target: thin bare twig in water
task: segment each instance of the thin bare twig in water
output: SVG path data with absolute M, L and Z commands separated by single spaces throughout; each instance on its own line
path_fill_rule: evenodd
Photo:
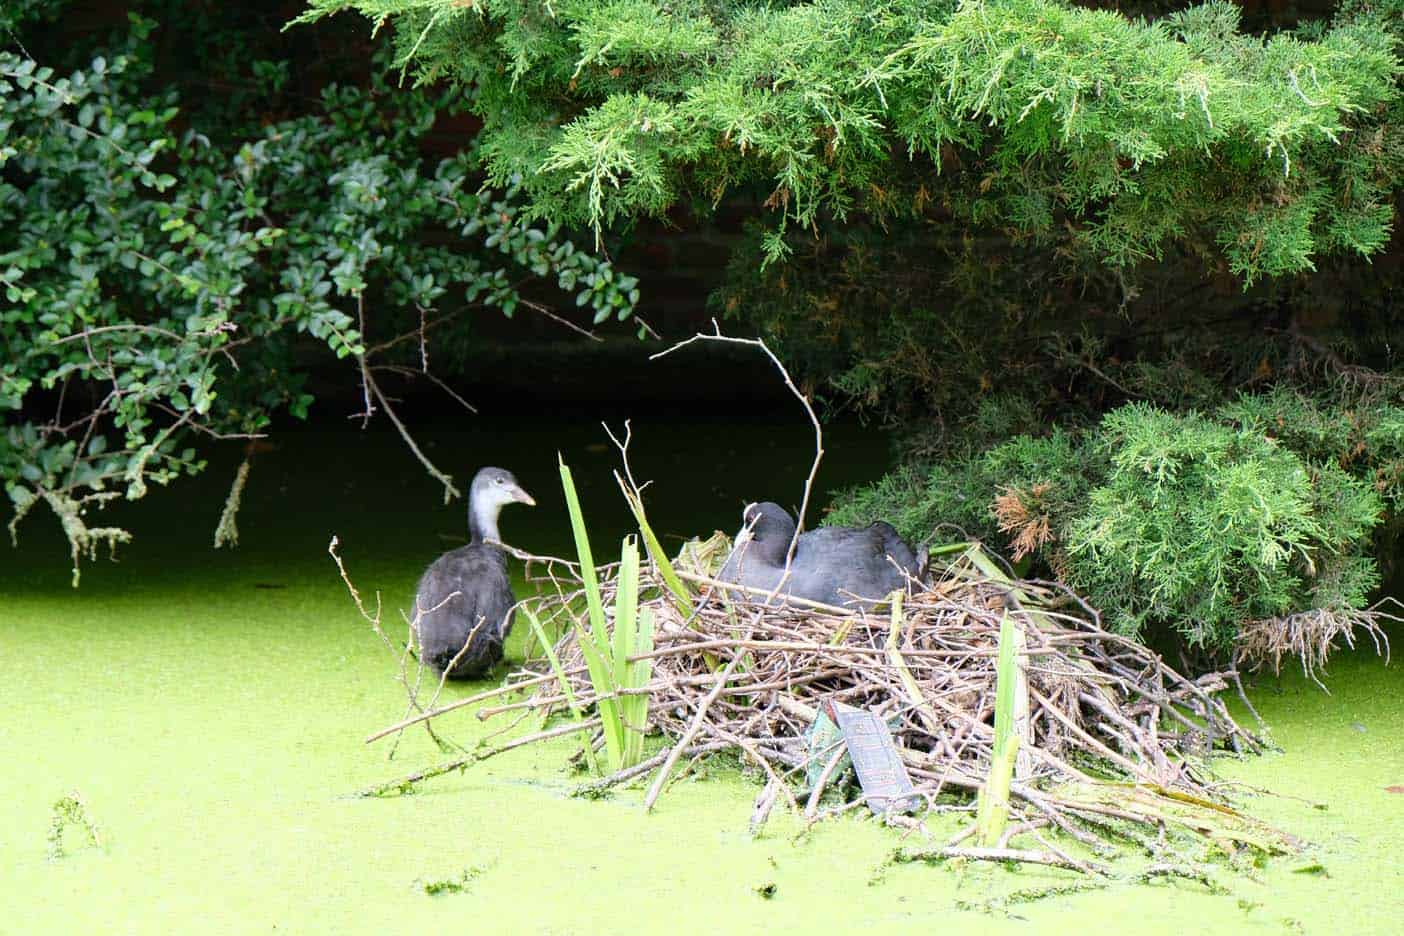
M 755 838 L 768 819 L 779 796 L 782 781 L 769 780 L 755 801 L 748 825 L 750 834 Z
M 558 679 L 553 672 L 540 676 L 515 682 L 511 685 L 487 690 L 403 720 L 373 733 L 365 739 L 365 743 L 369 744 L 402 730 L 407 727 L 498 696 L 547 683 L 555 683 Z M 587 672 L 583 665 L 567 670 L 566 676 L 576 676 Z
M 836 749 L 829 758 L 810 793 L 805 809 L 805 818 L 811 821 L 815 818 L 821 797 L 843 758 L 847 753 L 846 743 L 841 742 L 834 745 Z
M 358 795 L 364 797 L 379 796 L 389 792 L 408 789 L 416 783 L 457 770 L 461 770 L 474 763 L 525 745 L 597 728 L 602 723 L 596 718 L 580 723 L 572 723 L 553 729 L 537 732 L 485 751 L 474 752 L 465 757 L 412 773 L 404 777 L 363 789 Z
M 396 651 L 394 644 L 381 625 L 382 610 L 381 596 L 377 590 L 375 597 L 376 607 L 374 615 L 367 610 L 359 592 L 352 583 L 337 550 L 339 539 L 334 534 L 327 549 L 336 564 L 340 575 L 361 615 L 371 626 L 374 632 L 391 652 L 399 656 L 398 680 L 407 694 L 406 716 L 412 710 L 425 711 L 418 701 L 418 689 L 424 666 L 420 661 L 414 686 L 409 683 L 406 663 L 417 627 L 417 623 L 423 611 L 417 613 L 413 621 L 406 620 L 410 630 L 412 640 L 406 642 L 403 652 Z M 441 749 L 457 747 L 444 741 L 433 729 L 426 717 L 421 719 L 431 740 Z M 453 591 L 429 611 L 435 610 L 459 596 L 459 592 Z M 393 745 L 386 759 L 392 759 L 396 749 Z M 416 722 L 406 721 L 406 727 Z M 395 746 L 399 739 L 397 735 Z
M 477 622 L 470 631 L 463 645 L 443 668 L 436 688 L 428 704 L 430 710 L 436 704 L 450 674 L 468 651 L 480 630 L 487 622 L 486 616 L 479 614 Z M 461 593 L 454 591 L 450 596 L 430 610 L 436 610 Z M 418 605 L 418 600 L 416 595 L 416 621 L 420 620 L 424 613 L 428 613 Z
M 608 776 L 579 785 L 572 791 L 571 796 L 592 796 L 646 774 L 661 764 L 667 757 L 670 751 L 663 751 L 631 767 L 622 769 Z M 684 753 L 690 756 L 699 756 L 724 750 L 730 746 L 728 742 L 712 741 L 689 747 Z
M 924 861 L 938 861 L 952 859 L 963 859 L 1028 863 L 1102 874 L 1107 872 L 1098 866 L 1073 861 L 1055 854 L 1024 849 L 1000 848 L 949 847 L 929 849 L 901 850 L 895 858 L 901 862 Z

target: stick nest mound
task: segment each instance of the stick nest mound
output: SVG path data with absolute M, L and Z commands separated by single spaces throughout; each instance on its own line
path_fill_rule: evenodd
M 1223 699 L 1242 688 L 1233 669 L 1187 678 L 1146 647 L 1099 627 L 1095 612 L 1059 585 L 1010 579 L 975 544 L 945 565 L 931 584 L 914 583 L 903 600 L 860 612 L 789 599 L 777 604 L 714 580 L 704 555 L 725 554 L 721 534 L 704 548 L 695 543 L 677 560 L 677 575 L 694 587 L 690 614 L 648 560 L 640 568 L 640 605 L 655 616 L 653 648 L 631 659 L 650 661 L 648 682 L 622 693 L 648 695 L 646 733 L 663 738 L 662 748 L 640 763 L 579 785 L 577 794 L 596 796 L 651 774 L 650 809 L 679 759 L 732 755 L 765 780 L 750 821 L 754 833 L 781 802 L 811 823 L 864 805 L 861 791 L 848 795 L 836 743 L 817 751 L 808 732 L 827 702 L 867 709 L 887 721 L 922 804 L 914 816 L 885 814 L 886 821 L 921 828 L 929 812 L 973 812 L 972 795 L 984 788 L 993 757 L 996 668 L 1001 621 L 1009 615 L 1019 631 L 1015 729 L 1021 738 L 1009 800 L 1009 823 L 997 844 L 963 845 L 975 832 L 974 824 L 944 846 L 898 849 L 896 860 L 984 859 L 1033 862 L 1104 875 L 1108 868 L 1096 860 L 1117 854 L 1129 843 L 1156 860 L 1145 873 L 1202 876 L 1196 865 L 1205 844 L 1229 854 L 1294 850 L 1296 841 L 1230 806 L 1207 768 L 1209 754 L 1258 752 L 1268 742 L 1236 721 Z M 579 566 L 566 560 L 522 554 L 539 592 L 522 603 L 560 634 L 553 648 L 559 668 L 532 658 L 499 687 L 437 708 L 410 697 L 415 714 L 371 737 L 382 737 L 475 703 L 479 719 L 511 718 L 509 725 L 457 758 L 363 792 L 375 795 L 408 791 L 419 782 L 533 742 L 583 733 L 594 751 L 603 748 L 596 691 L 576 635 L 588 625 Z M 493 746 L 490 741 L 534 714 L 542 729 Z M 613 605 L 618 565 L 597 569 L 604 605 Z M 1016 847 L 1020 837 L 1033 837 L 1038 847 Z
M 992 757 L 997 652 L 1002 617 L 1012 615 L 1022 633 L 1020 670 L 1026 683 L 1021 781 L 1054 783 L 1089 780 L 1092 772 L 1208 796 L 1200 759 L 1210 751 L 1258 752 L 1265 741 L 1236 722 L 1222 696 L 1239 685 L 1233 669 L 1187 679 L 1143 645 L 1097 626 L 1094 613 L 1068 592 L 1047 584 L 994 579 L 969 560 L 953 562 L 933 585 L 917 585 L 894 615 L 889 604 L 870 611 L 851 611 L 795 601 L 766 605 L 763 596 L 717 582 L 684 559 L 679 574 L 703 588 L 693 614 L 687 617 L 659 580 L 642 582 L 656 621 L 652 665 L 648 726 L 671 740 L 683 737 L 701 712 L 691 743 L 717 742 L 777 777 L 808 765 L 806 732 L 826 700 L 864 708 L 888 720 L 910 773 L 934 786 L 979 787 Z M 535 559 L 551 571 L 533 576 L 546 592 L 532 601 L 539 617 L 573 622 L 555 648 L 580 707 L 597 700 L 576 637 L 583 592 L 566 562 Z M 510 677 L 503 690 L 530 689 L 529 706 L 544 710 L 566 704 L 556 680 L 540 681 L 550 670 L 530 665 Z M 606 606 L 616 583 L 608 566 L 600 571 Z M 714 698 L 704 706 L 723 670 L 740 657 Z M 1056 610 L 1071 604 L 1079 615 Z

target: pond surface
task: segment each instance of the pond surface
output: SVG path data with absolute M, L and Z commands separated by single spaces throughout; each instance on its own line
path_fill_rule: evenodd
M 1335 659 L 1326 695 L 1293 673 L 1260 681 L 1253 694 L 1284 752 L 1218 764 L 1224 776 L 1289 795 L 1247 799 L 1250 810 L 1314 843 L 1308 856 L 1276 859 L 1220 896 L 1193 885 L 1125 886 L 1011 906 L 1006 916 L 959 909 L 1004 894 L 1071 881 L 1057 871 L 882 867 L 899 834 L 856 819 L 828 823 L 797 843 L 797 824 L 778 813 L 759 841 L 745 834 L 755 785 L 729 768 L 675 784 L 648 816 L 637 788 L 600 802 L 569 798 L 568 743 L 523 749 L 431 783 L 418 796 L 357 800 L 352 791 L 441 759 L 421 731 L 407 734 L 394 761 L 362 738 L 404 711 L 392 657 L 355 612 L 325 550 L 336 533 L 349 571 L 367 597 L 379 589 L 394 620 L 425 563 L 465 534 L 462 502 L 443 507 L 435 486 L 392 436 L 338 430 L 285 435 L 254 463 L 240 518 L 242 545 L 235 551 L 208 548 L 234 462 L 218 461 L 205 476 L 153 494 L 144 511 L 112 510 L 138 537 L 116 562 L 85 563 L 81 590 L 69 589 L 65 545 L 47 514 L 27 520 L 19 549 L 0 551 L 0 899 L 0 933 L 136 932 L 394 932 L 445 924 L 497 933 L 734 932 L 824 932 L 860 926 L 907 932 L 934 924 L 967 932 L 1079 932 L 1110 925 L 1138 932 L 1397 932 L 1404 897 L 1404 796 L 1385 790 L 1404 781 L 1404 669 L 1361 653 Z M 665 539 L 735 527 L 744 499 L 798 501 L 813 445 L 805 426 L 634 423 L 634 474 L 651 479 L 650 514 Z M 533 552 L 568 553 L 569 534 L 554 463 L 559 449 L 573 468 L 598 555 L 610 554 L 631 524 L 611 474 L 618 456 L 594 421 L 525 428 L 471 422 L 466 430 L 423 429 L 426 452 L 461 479 L 483 462 L 511 468 L 541 506 L 503 513 L 503 536 Z M 879 433 L 856 426 L 829 426 L 818 494 L 881 474 L 888 452 Z M 54 801 L 79 790 L 104 840 L 93 849 L 70 829 L 65 858 L 49 861 L 46 842 Z M 463 741 L 493 728 L 465 715 L 443 729 Z M 466 891 L 429 897 L 423 884 L 468 874 Z M 449 686 L 446 697 L 463 697 L 481 686 Z

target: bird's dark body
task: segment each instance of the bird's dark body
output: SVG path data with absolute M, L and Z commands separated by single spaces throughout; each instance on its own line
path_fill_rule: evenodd
M 910 548 L 891 525 L 880 521 L 863 528 L 827 527 L 801 534 L 782 594 L 837 606 L 866 607 L 907 586 L 907 576 L 917 574 L 917 562 Z M 796 525 L 781 506 L 768 502 L 747 507 L 744 517 L 751 530 L 751 540 L 733 550 L 717 577 L 756 589 L 773 590 L 784 574 L 785 559 Z
M 502 659 L 504 639 L 510 631 L 511 622 L 507 618 L 515 600 L 507 570 L 506 554 L 499 547 L 481 543 L 475 543 L 445 553 L 432 563 L 420 579 L 417 589 L 417 604 L 422 613 L 419 624 L 419 637 L 422 661 L 455 680 L 481 676 Z
M 535 501 L 518 485 L 514 476 L 502 468 L 484 467 L 475 475 L 469 490 L 469 544 L 441 555 L 423 574 L 416 588 L 415 632 L 421 662 L 455 680 L 484 676 L 503 656 L 503 643 L 510 630 L 512 609 L 516 602 L 507 569 L 507 553 L 499 546 L 498 515 L 503 506 L 514 502 L 534 506 Z
M 801 535 L 799 549 L 803 554 L 801 565 L 807 573 L 806 580 L 813 600 L 840 606 L 849 606 L 855 597 L 879 601 L 893 591 L 906 589 L 908 575 L 916 575 L 917 565 L 913 552 L 892 526 L 883 520 L 862 528 L 823 527 Z

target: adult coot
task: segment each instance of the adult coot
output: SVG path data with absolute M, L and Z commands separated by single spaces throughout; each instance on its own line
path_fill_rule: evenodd
M 825 527 L 800 535 L 789 577 L 780 593 L 833 605 L 867 608 L 895 590 L 905 590 L 909 576 L 917 576 L 917 561 L 910 548 L 891 525 L 880 521 L 863 528 Z M 719 579 L 768 591 L 774 589 L 784 573 L 786 555 L 795 531 L 795 522 L 784 508 L 772 502 L 748 505 L 743 513 L 743 528 L 737 535 L 733 550 L 719 574 Z
M 535 500 L 521 488 L 512 474 L 502 468 L 484 467 L 474 476 L 469 493 L 469 544 L 443 554 L 429 566 L 417 585 L 416 598 L 420 660 L 452 679 L 479 677 L 503 657 L 503 642 L 510 630 L 509 610 L 516 603 L 507 570 L 507 556 L 503 549 L 484 540 L 499 540 L 498 514 L 510 502 L 535 506 Z

